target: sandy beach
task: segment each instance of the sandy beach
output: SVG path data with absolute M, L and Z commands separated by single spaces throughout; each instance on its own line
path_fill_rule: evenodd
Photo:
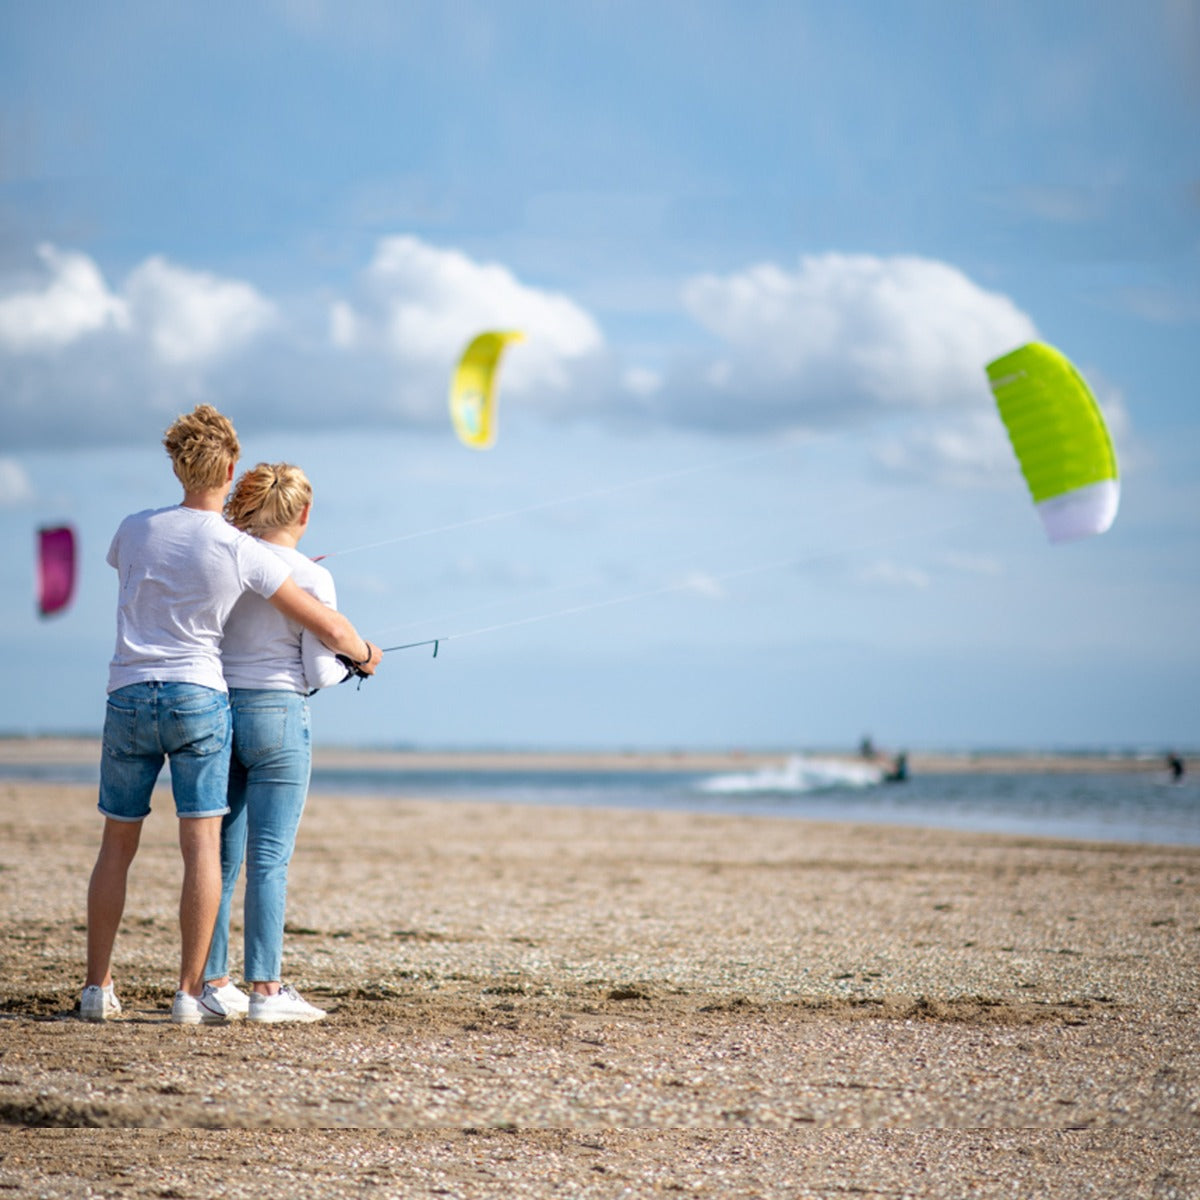
M 85 888 L 101 827 L 92 787 L 0 782 L 0 1192 L 41 1197 L 441 1196 L 982 1197 L 1182 1197 L 1200 1195 L 1200 848 L 1085 843 L 757 818 L 312 795 L 292 871 L 284 976 L 331 1014 L 318 1026 L 181 1028 L 166 1021 L 177 965 L 178 848 L 169 800 L 157 801 L 134 870 L 114 971 L 124 1019 L 98 1027 L 73 1016 L 83 976 Z

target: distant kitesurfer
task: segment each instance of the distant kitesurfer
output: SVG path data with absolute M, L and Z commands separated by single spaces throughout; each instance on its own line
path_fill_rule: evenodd
M 889 783 L 905 782 L 908 778 L 908 760 L 906 751 L 901 751 L 895 758 L 892 769 L 883 776 L 883 781 Z
M 1171 776 L 1172 781 L 1177 783 L 1181 781 L 1185 772 L 1185 766 L 1184 761 L 1181 756 L 1171 751 L 1167 757 L 1167 763 Z

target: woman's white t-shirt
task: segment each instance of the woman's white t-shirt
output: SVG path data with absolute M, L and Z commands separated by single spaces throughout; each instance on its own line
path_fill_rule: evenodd
M 257 541 L 228 524 L 221 513 L 178 506 L 136 513 L 123 520 L 110 546 L 106 559 L 119 573 L 116 649 L 110 664 L 108 691 L 141 682 L 188 682 L 226 691 L 220 650 L 226 622 L 244 593 L 274 612 L 268 600 L 290 576 L 289 567 Z
M 304 694 L 344 681 L 348 669 L 314 636 L 297 623 L 289 620 L 267 601 L 249 591 L 237 601 L 227 621 L 221 651 L 225 681 L 229 687 L 294 691 Z M 336 591 L 331 573 L 294 548 L 265 542 L 258 543 L 283 563 L 299 586 L 329 607 L 336 610 Z

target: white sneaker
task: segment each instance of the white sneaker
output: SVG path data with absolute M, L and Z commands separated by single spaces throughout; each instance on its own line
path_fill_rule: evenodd
M 103 1022 L 119 1015 L 123 1009 L 115 994 L 114 987 L 111 983 L 107 986 L 89 985 L 83 989 L 80 1002 L 80 1016 L 82 1020 L 94 1022 Z
M 312 1022 L 321 1020 L 327 1015 L 325 1011 L 305 1001 L 291 985 L 284 985 L 277 994 L 269 996 L 252 992 L 249 999 L 249 1008 L 246 1020 L 250 1022 Z
M 216 990 L 210 984 L 206 984 L 200 997 L 195 997 L 181 990 L 176 992 L 170 1018 L 173 1023 L 182 1024 L 220 1024 L 228 1021 L 228 1012 L 216 995 Z
M 211 984 L 206 985 L 221 1003 L 231 1020 L 247 1016 L 250 1000 L 248 995 L 230 982 L 217 987 Z

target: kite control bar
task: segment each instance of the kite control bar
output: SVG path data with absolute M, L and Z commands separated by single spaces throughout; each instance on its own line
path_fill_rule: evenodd
M 361 688 L 361 681 L 368 678 L 367 674 L 362 670 L 358 663 L 353 660 L 346 655 L 340 654 L 336 655 L 337 660 L 345 666 L 347 673 L 342 681 L 343 683 L 354 677 L 359 679 L 359 685 Z
M 439 644 L 441 640 L 448 640 L 444 638 L 439 638 L 415 642 L 381 649 L 385 653 L 391 652 L 428 645 L 434 646 L 432 657 L 437 657 Z
M 369 677 L 361 668 L 360 664 L 343 654 L 337 654 L 337 659 L 347 668 L 347 674 L 343 682 L 355 677 L 359 680 L 357 687 L 361 688 L 361 682 Z M 433 657 L 437 656 L 440 641 L 446 639 L 438 638 L 385 648 L 381 648 L 382 654 L 427 645 L 433 645 Z

